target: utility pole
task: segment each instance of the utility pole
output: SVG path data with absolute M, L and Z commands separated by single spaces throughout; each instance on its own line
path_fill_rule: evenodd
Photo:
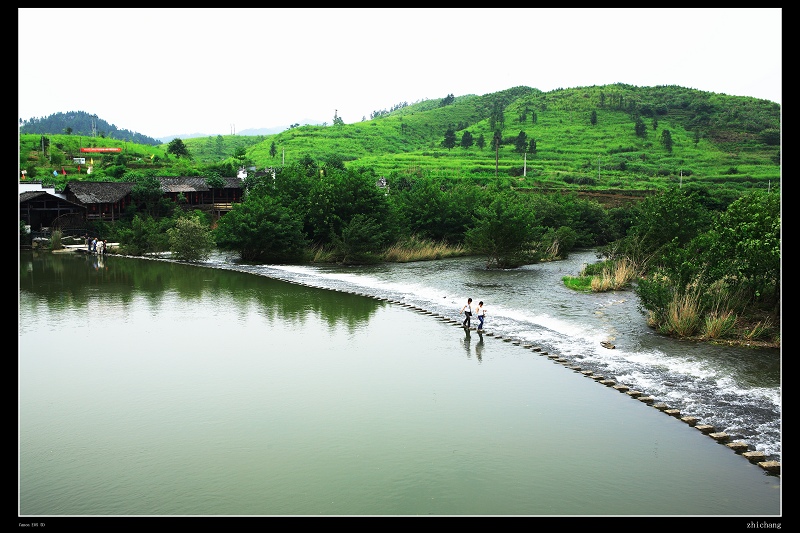
M 600 179 L 600 157 L 598 157 L 598 182 Z
M 527 149 L 524 154 L 524 161 L 523 172 L 523 176 L 526 177 L 526 163 Z

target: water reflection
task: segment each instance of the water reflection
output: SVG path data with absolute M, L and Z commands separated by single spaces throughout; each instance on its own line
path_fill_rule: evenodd
M 284 282 L 260 276 L 244 276 L 237 272 L 179 263 L 154 260 L 132 260 L 128 258 L 108 256 L 99 260 L 97 255 L 22 252 L 20 259 L 20 290 L 36 295 L 39 301 L 57 310 L 67 305 L 85 307 L 101 291 L 122 304 L 130 303 L 133 293 L 144 294 L 154 306 L 161 305 L 163 292 L 173 292 L 181 301 L 190 302 L 211 298 L 229 297 L 245 313 L 253 307 L 263 316 L 289 323 L 306 321 L 310 313 L 318 318 L 321 324 L 328 328 L 343 327 L 350 329 L 364 326 L 385 302 L 356 295 L 321 289 L 297 290 Z

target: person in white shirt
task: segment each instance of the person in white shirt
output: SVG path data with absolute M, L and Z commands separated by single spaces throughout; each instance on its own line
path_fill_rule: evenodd
M 483 329 L 486 312 L 483 301 L 480 301 L 476 310 L 476 313 L 479 320 L 479 324 L 477 330 L 482 331 Z
M 470 327 L 470 321 L 472 313 L 472 298 L 468 298 L 467 304 L 462 308 L 459 314 L 461 315 L 462 313 L 466 316 L 463 322 L 463 327 L 468 328 Z

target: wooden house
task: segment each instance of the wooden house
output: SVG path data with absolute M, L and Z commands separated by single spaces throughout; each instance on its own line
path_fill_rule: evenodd
M 34 233 L 42 232 L 46 233 L 53 229 L 58 229 L 68 233 L 85 231 L 85 222 L 86 206 L 65 199 L 43 190 L 38 191 L 27 191 L 20 193 L 19 201 L 20 213 L 19 219 Z
M 124 210 L 131 204 L 131 191 L 135 184 L 130 182 L 94 182 L 72 181 L 65 186 L 64 192 L 68 200 L 86 206 L 86 221 L 94 221 L 98 220 L 111 221 L 119 220 Z

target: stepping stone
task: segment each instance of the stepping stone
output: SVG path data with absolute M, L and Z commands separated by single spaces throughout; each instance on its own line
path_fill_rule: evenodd
M 735 452 L 740 453 L 748 449 L 748 445 L 745 443 L 740 441 L 736 441 L 731 443 L 727 443 L 726 446 L 734 450 Z
M 717 441 L 725 441 L 729 440 L 729 435 L 723 432 L 719 432 L 715 433 L 709 433 L 710 437 Z
M 764 452 L 758 451 L 750 451 L 748 452 L 744 452 L 742 455 L 753 463 L 757 463 L 762 461 L 766 458 Z
M 776 461 L 767 461 L 765 462 L 759 462 L 758 465 L 763 469 L 768 471 L 772 473 L 780 473 L 780 463 Z

